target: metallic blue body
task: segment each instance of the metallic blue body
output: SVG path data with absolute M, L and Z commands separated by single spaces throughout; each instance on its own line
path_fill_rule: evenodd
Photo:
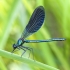
M 37 43 L 46 42 L 57 41 L 63 41 L 67 39 L 64 38 L 51 38 L 53 39 L 41 40 L 24 40 L 25 43 Z

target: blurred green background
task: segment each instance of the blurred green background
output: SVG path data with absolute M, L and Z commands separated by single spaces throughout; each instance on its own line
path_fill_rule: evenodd
M 43 25 L 39 31 L 27 38 L 29 40 L 42 40 L 40 39 L 44 40 L 52 38 L 66 38 L 66 41 L 55 42 L 41 43 L 32 43 L 24 44 L 24 46 L 28 46 L 32 48 L 33 48 L 34 54 L 34 56 L 35 60 L 36 60 L 43 63 L 53 67 L 57 68 L 61 70 L 69 70 L 70 64 L 70 0 L 0 0 L 0 49 L 10 52 L 13 50 L 12 44 L 18 42 L 16 41 L 20 38 L 23 31 L 29 20 L 31 15 L 35 8 L 39 6 L 43 6 L 45 9 L 45 20 Z M 35 66 L 34 67 L 30 65 L 14 60 L 8 59 L 4 57 L 0 57 L 0 70 L 44 70 L 42 69 L 41 69 Z M 21 56 L 21 55 L 23 51 L 21 50 L 14 53 L 17 54 Z M 22 56 L 28 58 L 29 54 L 28 50 L 27 52 Z M 30 58 L 33 59 L 33 55 L 31 55 Z

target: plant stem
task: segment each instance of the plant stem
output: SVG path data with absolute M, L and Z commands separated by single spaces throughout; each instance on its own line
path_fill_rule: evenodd
M 24 62 L 33 66 L 36 66 L 43 69 L 48 70 L 60 70 L 56 68 L 50 66 L 37 61 L 34 61 L 34 60 L 23 57 L 20 57 L 20 56 L 6 51 L 2 50 L 0 50 L 0 56 L 1 56 L 12 59 L 17 60 L 23 62 Z

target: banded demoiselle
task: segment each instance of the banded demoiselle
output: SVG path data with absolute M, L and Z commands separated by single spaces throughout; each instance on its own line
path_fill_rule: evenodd
M 13 51 L 12 52 L 16 49 L 20 49 L 24 50 L 24 51 L 21 56 L 28 50 L 33 51 L 32 48 L 23 46 L 24 43 L 36 43 L 45 42 L 58 41 L 64 41 L 66 39 L 64 38 L 54 38 L 46 40 L 26 40 L 27 37 L 38 31 L 41 27 L 44 21 L 45 15 L 45 11 L 43 6 L 40 6 L 36 8 L 33 13 L 29 21 L 29 22 L 23 32 L 20 39 L 18 40 L 16 44 L 13 44 Z

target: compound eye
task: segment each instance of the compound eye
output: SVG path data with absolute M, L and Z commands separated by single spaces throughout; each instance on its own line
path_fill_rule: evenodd
M 13 44 L 13 48 L 16 49 L 17 48 L 16 44 Z

